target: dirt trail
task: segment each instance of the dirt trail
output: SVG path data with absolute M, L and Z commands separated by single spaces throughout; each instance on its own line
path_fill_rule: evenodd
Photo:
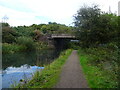
M 89 88 L 87 83 L 84 77 L 81 66 L 79 62 L 79 58 L 78 57 L 77 52 L 78 51 L 74 50 L 69 57 L 67 61 L 63 67 L 62 70 L 60 77 L 60 80 L 55 87 L 56 88 Z

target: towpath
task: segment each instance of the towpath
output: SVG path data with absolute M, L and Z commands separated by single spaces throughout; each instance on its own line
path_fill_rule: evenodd
M 74 50 L 69 57 L 67 61 L 63 67 L 62 70 L 60 77 L 60 79 L 58 83 L 56 84 L 55 88 L 89 88 L 83 73 L 82 68 L 79 62 L 79 58 L 78 57 L 77 52 L 78 51 Z

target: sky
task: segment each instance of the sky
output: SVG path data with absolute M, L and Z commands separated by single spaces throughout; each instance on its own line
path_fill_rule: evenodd
M 0 0 L 0 22 L 4 20 L 3 17 L 7 16 L 6 17 L 9 19 L 6 19 L 6 23 L 7 22 L 12 26 L 19 26 L 24 25 L 28 26 L 34 24 L 40 24 L 44 23 L 47 24 L 49 22 L 56 22 L 62 24 L 68 25 L 72 25 L 72 24 L 74 21 L 73 15 L 75 15 L 80 8 L 81 7 L 84 5 L 92 6 L 90 5 L 95 4 L 97 4 L 102 11 L 104 11 L 109 12 L 109 6 L 112 12 L 117 14 L 118 12 L 118 1 L 120 1 L 120 0 Z

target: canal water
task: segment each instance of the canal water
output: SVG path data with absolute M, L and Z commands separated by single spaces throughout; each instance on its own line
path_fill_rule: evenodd
M 59 52 L 56 50 L 40 50 L 42 51 L 37 52 L 39 51 L 33 52 L 24 52 L 20 53 L 8 54 L 3 54 L 2 57 L 2 70 L 0 74 L 2 77 L 2 88 L 9 88 L 12 86 L 10 85 L 15 85 L 21 82 L 19 81 L 22 80 L 30 80 L 34 73 L 35 72 L 38 70 L 40 70 L 44 69 L 44 65 L 49 64 L 56 58 L 59 56 Z

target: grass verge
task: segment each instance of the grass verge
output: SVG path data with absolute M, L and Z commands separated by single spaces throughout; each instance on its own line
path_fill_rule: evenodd
M 101 63 L 98 64 L 101 64 L 102 65 L 98 65 L 92 64 L 92 63 L 95 63 L 94 62 L 93 60 L 92 62 L 91 64 L 91 62 L 91 59 L 95 59 L 92 57 L 91 57 L 82 50 L 79 50 L 78 52 L 80 60 L 80 64 L 82 65 L 83 71 L 87 80 L 88 84 L 90 88 L 117 88 L 117 80 L 113 79 L 115 78 L 115 75 L 109 71 L 107 70 L 101 69 L 101 67 L 99 67 L 103 65 Z
M 72 50 L 71 49 L 67 49 L 69 50 L 64 51 L 60 54 L 59 58 L 58 58 L 53 62 L 49 65 L 46 65 L 44 69 L 41 71 L 37 71 L 34 75 L 32 79 L 33 80 L 31 80 L 25 84 L 20 84 L 15 88 L 51 88 L 58 82 L 60 73 L 61 71 L 62 66 L 63 66 L 67 59 L 70 54 L 71 54 Z

